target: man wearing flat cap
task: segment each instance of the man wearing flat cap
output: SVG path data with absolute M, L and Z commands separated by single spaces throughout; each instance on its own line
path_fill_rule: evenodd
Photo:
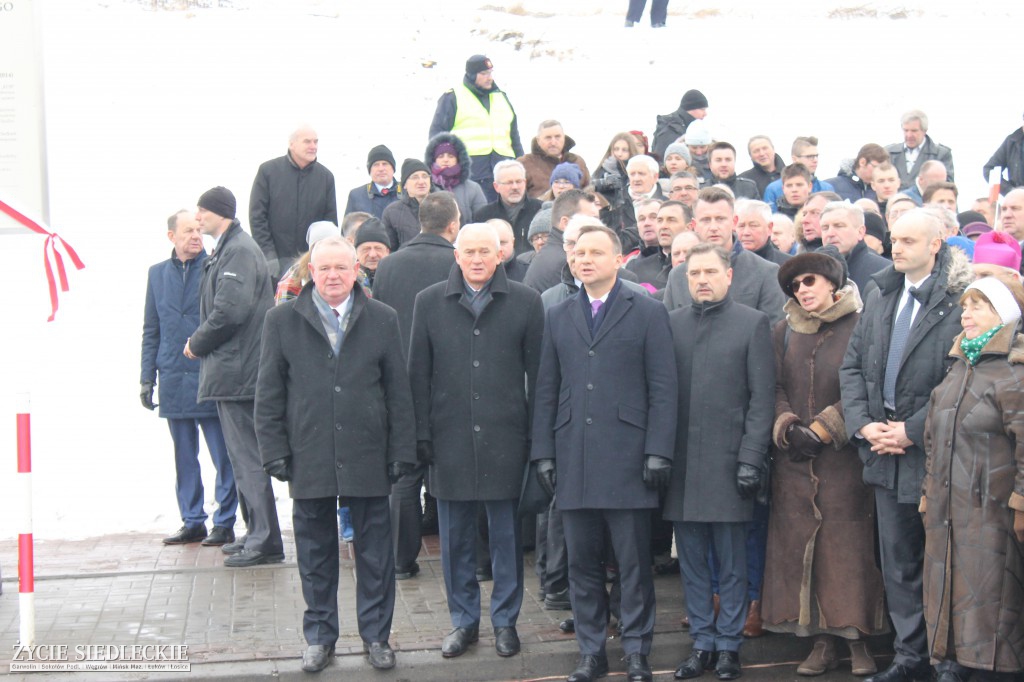
M 429 138 L 445 132 L 456 134 L 465 143 L 472 162 L 471 178 L 481 186 L 489 202 L 497 201 L 497 194 L 493 188 L 493 167 L 504 159 L 514 159 L 523 156 L 524 152 L 520 139 L 516 114 L 506 94 L 494 83 L 492 61 L 483 55 L 474 55 L 467 60 L 463 82 L 440 97 L 429 131 Z
M 222 546 L 222 551 L 229 555 L 223 564 L 230 567 L 245 567 L 284 561 L 284 551 L 271 482 L 261 463 L 254 426 L 254 404 L 264 315 L 273 305 L 273 295 L 267 262 L 260 248 L 235 217 L 237 204 L 234 195 L 224 187 L 214 187 L 199 197 L 196 219 L 202 232 L 216 240 L 216 247 L 204 263 L 204 272 L 200 295 L 200 325 L 187 341 L 184 350 L 185 357 L 201 359 L 198 395 L 198 401 L 215 401 L 240 497 L 248 509 L 247 534 L 244 540 Z

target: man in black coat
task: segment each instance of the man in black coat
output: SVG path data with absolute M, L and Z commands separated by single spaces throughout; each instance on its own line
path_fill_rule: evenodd
M 752 199 L 738 200 L 735 205 L 735 212 L 737 220 L 736 231 L 736 237 L 743 248 L 765 260 L 780 266 L 792 256 L 781 252 L 770 239 L 773 232 L 773 218 L 769 204 L 762 201 Z
M 200 196 L 196 218 L 203 233 L 216 239 L 217 246 L 205 262 L 200 297 L 200 324 L 185 344 L 184 355 L 190 359 L 201 358 L 198 399 L 215 401 L 240 498 L 248 512 L 245 540 L 224 545 L 221 550 L 228 555 L 223 564 L 230 567 L 245 567 L 284 561 L 284 550 L 270 477 L 263 471 L 254 426 L 254 404 L 264 315 L 274 304 L 267 262 L 256 243 L 242 228 L 235 216 L 236 202 L 234 195 L 224 187 L 215 187 Z
M 403 188 L 394 178 L 397 168 L 396 161 L 390 149 L 384 145 L 376 145 L 367 154 L 367 170 L 370 179 L 369 183 L 355 187 L 349 193 L 344 213 L 347 215 L 354 212 L 366 212 L 380 220 L 386 207 L 400 198 Z
M 713 655 L 717 654 L 716 674 L 720 680 L 740 677 L 739 652 L 747 607 L 747 525 L 754 520 L 754 498 L 761 484 L 774 416 L 775 368 L 768 316 L 732 300 L 728 294 L 732 276 L 728 251 L 708 242 L 694 246 L 684 264 L 692 300 L 691 306 L 675 309 L 670 316 L 679 386 L 676 450 L 678 454 L 664 508 L 664 517 L 674 523 L 694 650 L 674 674 L 678 680 L 699 676 L 710 667 Z M 718 562 L 720 609 L 716 620 L 712 600 L 712 577 L 707 558 L 713 546 Z
M 462 228 L 456 243 L 455 262 L 447 281 L 430 286 L 416 297 L 409 365 L 416 414 L 417 448 L 422 462 L 429 465 L 428 489 L 437 500 L 443 571 L 453 630 L 444 640 L 441 653 L 447 658 L 461 655 L 478 638 L 480 617 L 480 589 L 476 579 L 477 508 L 486 512 L 493 579 L 491 618 L 499 656 L 513 656 L 521 648 L 515 628 L 523 596 L 523 561 L 516 507 L 528 458 L 532 394 L 537 375 L 543 329 L 543 310 L 538 293 L 507 278 L 500 264 L 500 247 L 497 232 L 490 225 L 475 223 Z
M 254 180 L 250 196 L 249 217 L 252 235 L 268 261 L 271 277 L 275 280 L 287 271 L 296 257 L 307 250 L 305 236 L 310 223 L 323 220 L 338 224 L 334 175 L 317 161 L 318 138 L 316 132 L 306 125 L 292 133 L 286 155 L 261 164 Z
M 415 464 L 412 402 L 395 311 L 367 297 L 356 281 L 357 269 L 355 248 L 341 237 L 329 237 L 314 244 L 309 265 L 311 279 L 296 299 L 271 310 L 266 316 L 256 399 L 256 426 L 263 466 L 276 478 L 289 483 L 298 564 L 306 607 L 302 625 L 308 647 L 303 659 L 303 670 L 314 673 L 329 664 L 339 632 L 337 595 L 339 579 L 337 514 L 339 503 L 350 508 L 353 525 L 357 583 L 356 603 L 360 635 L 372 665 L 380 670 L 395 667 L 394 655 L 388 643 L 395 597 L 394 566 L 387 498 L 391 482 Z
M 757 198 L 763 197 L 767 186 L 780 178 L 785 165 L 784 161 L 780 155 L 776 153 L 773 143 L 766 135 L 756 135 L 749 140 L 747 149 L 753 165 L 751 169 L 739 174 L 739 177 L 754 181 L 758 190 Z
M 822 212 L 820 221 L 823 244 L 835 246 L 846 260 L 849 278 L 855 282 L 860 292 L 865 292 L 872 276 L 890 266 L 891 262 L 869 249 L 864 241 L 866 230 L 864 212 L 861 208 L 846 201 L 827 203 Z
M 882 570 L 888 608 L 895 632 L 895 657 L 890 668 L 868 679 L 874 682 L 904 682 L 926 678 L 930 673 L 923 608 L 922 581 L 924 550 L 924 527 L 917 509 L 925 470 L 924 430 L 930 393 L 944 379 L 953 340 L 961 331 L 958 298 L 974 276 L 963 252 L 945 245 L 942 222 L 924 209 L 914 209 L 901 216 L 891 228 L 893 265 L 871 278 L 877 286 L 869 292 L 840 369 L 840 383 L 846 426 L 851 442 L 857 443 L 864 466 L 863 481 L 874 489 Z
M 407 357 L 412 326 L 415 298 L 424 289 L 447 278 L 455 261 L 453 243 L 460 228 L 460 214 L 454 195 L 445 191 L 430 194 L 424 199 L 419 212 L 421 232 L 401 249 L 380 261 L 374 281 L 374 298 L 396 310 L 402 339 L 403 357 Z M 416 561 L 421 547 L 422 536 L 420 494 L 426 466 L 418 466 L 415 470 L 404 476 L 393 486 L 390 503 L 397 579 L 402 580 L 414 577 L 420 571 Z
M 577 667 L 568 677 L 569 682 L 591 682 L 609 672 L 605 648 L 608 607 L 604 594 L 605 528 L 609 534 L 621 577 L 622 646 L 626 655 L 628 680 L 652 680 L 647 658 L 651 647 L 655 614 L 650 549 L 651 509 L 658 507 L 658 491 L 668 484 L 674 451 L 678 387 L 667 312 L 658 302 L 623 287 L 617 276 L 622 258 L 620 241 L 608 227 L 582 227 L 575 248 L 575 267 L 584 287 L 578 294 L 547 310 L 541 365 L 538 378 L 531 459 L 542 484 L 554 497 L 562 513 L 569 559 L 570 598 L 581 657 Z
M 517 256 L 533 249 L 528 238 L 530 224 L 536 214 L 541 208 L 541 202 L 528 196 L 526 190 L 526 170 L 519 161 L 507 160 L 498 163 L 494 168 L 494 176 L 493 187 L 498 196 L 497 200 L 486 205 L 474 215 L 474 221 L 481 222 L 496 218 L 504 220 L 511 225 L 515 236 L 515 251 Z
M 1000 187 L 1000 193 L 1004 195 L 1014 188 L 1024 186 L 1024 124 L 1009 134 L 983 167 L 983 176 L 987 182 L 991 170 L 997 167 L 1001 168 Z
M 704 118 L 707 114 L 708 100 L 699 90 L 691 89 L 684 93 L 677 110 L 669 114 L 657 116 L 656 126 L 652 142 L 651 151 L 660 159 L 664 157 L 665 149 L 671 144 L 675 142 L 686 132 L 686 128 L 695 120 Z
M 663 290 L 667 284 L 669 274 L 672 268 L 671 251 L 672 243 L 676 235 L 690 228 L 693 217 L 691 209 L 681 202 L 669 200 L 662 204 L 658 209 L 657 224 L 657 245 L 652 249 L 646 248 L 641 251 L 641 256 L 632 260 L 626 265 L 626 269 L 635 275 L 639 283 L 648 285 L 655 290 Z
M 711 180 L 712 184 L 721 184 L 729 187 L 736 199 L 759 199 L 762 195 L 758 193 L 757 184 L 752 180 L 737 176 L 735 171 L 736 163 L 736 151 L 733 145 L 724 141 L 719 141 L 711 145 L 708 150 L 709 168 L 712 176 Z
M 566 255 L 563 234 L 571 218 L 578 213 L 597 218 L 599 211 L 595 198 L 581 190 L 571 189 L 565 191 L 555 199 L 551 209 L 551 225 L 548 239 L 530 262 L 527 272 L 522 282 L 541 293 L 560 282 L 562 268 L 566 261 Z

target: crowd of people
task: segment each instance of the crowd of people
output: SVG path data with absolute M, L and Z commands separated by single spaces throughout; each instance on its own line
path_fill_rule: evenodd
M 808 655 L 795 672 L 813 677 L 838 667 L 846 643 L 852 673 L 874 682 L 1019 680 L 1024 673 L 1024 438 L 1021 253 L 1024 219 L 1020 130 L 1010 135 L 984 170 L 1000 181 L 1001 201 L 979 198 L 961 213 L 950 148 L 932 141 L 923 111 L 902 116 L 903 141 L 887 147 L 868 142 L 834 179 L 819 180 L 816 137 L 797 137 L 788 166 L 763 134 L 746 142 L 753 167 L 737 175 L 737 148 L 704 126 L 709 100 L 697 89 L 684 93 L 678 112 L 658 117 L 652 144 L 640 130 L 617 133 L 596 165 L 588 167 L 557 120 L 544 120 L 525 154 L 512 101 L 495 83 L 489 58 L 470 57 L 464 81 L 440 97 L 423 158 L 397 159 L 383 143 L 367 152 L 368 183 L 351 189 L 340 222 L 333 175 L 317 161 L 318 135 L 306 125 L 292 133 L 286 154 L 261 165 L 253 182 L 246 233 L 232 191 L 220 186 L 201 194 L 196 212 L 178 211 L 167 220 L 172 256 L 149 270 L 143 340 L 141 401 L 167 419 L 174 444 L 181 529 L 163 542 L 221 547 L 228 567 L 252 567 L 285 559 L 270 477 L 288 482 L 305 611 L 303 670 L 317 673 L 331 662 L 338 637 L 339 538 L 354 547 L 359 631 L 371 666 L 385 670 L 397 664 L 389 642 L 396 580 L 415 580 L 426 516 L 436 517 L 451 626 L 440 653 L 456 658 L 479 640 L 482 581 L 491 580 L 490 618 L 499 657 L 521 651 L 516 625 L 524 591 L 523 547 L 534 545 L 540 591 L 548 608 L 573 611 L 560 627 L 576 635 L 581 657 L 568 682 L 590 682 L 609 673 L 605 629 L 616 624 L 629 680 L 651 680 L 656 573 L 680 573 L 693 646 L 675 672 L 676 679 L 740 677 L 742 641 L 768 631 L 808 638 Z M 209 532 L 198 459 L 200 429 L 217 468 L 216 512 Z M 865 639 L 892 630 L 896 657 L 880 672 Z M 246 524 L 245 537 L 234 537 L 236 507 Z M 207 256 L 203 234 L 216 242 Z

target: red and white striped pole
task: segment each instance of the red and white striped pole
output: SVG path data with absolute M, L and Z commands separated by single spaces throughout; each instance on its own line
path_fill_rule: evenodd
M 21 518 L 19 538 L 19 598 L 20 620 L 19 643 L 23 645 L 35 645 L 34 576 L 32 521 L 31 452 L 30 407 L 30 393 L 24 392 L 17 395 L 16 402 L 17 416 L 17 468 L 21 491 Z

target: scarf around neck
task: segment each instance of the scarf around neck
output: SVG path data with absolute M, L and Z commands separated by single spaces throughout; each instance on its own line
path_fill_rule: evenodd
M 983 349 L 988 342 L 1004 325 L 1000 324 L 987 331 L 973 339 L 967 339 L 965 335 L 961 340 L 960 344 L 960 348 L 972 367 L 976 365 Z

